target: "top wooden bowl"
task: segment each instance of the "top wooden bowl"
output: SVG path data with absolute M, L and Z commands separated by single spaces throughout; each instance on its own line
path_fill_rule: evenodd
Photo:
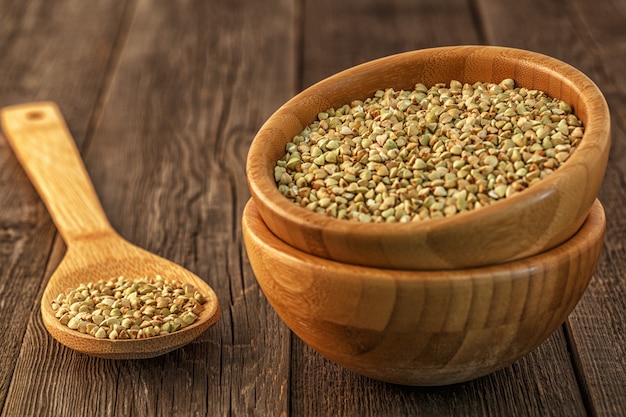
M 402 269 L 454 269 L 496 264 L 529 256 L 552 248 L 568 239 L 580 228 L 598 193 L 605 171 L 610 146 L 610 115 L 605 99 L 596 85 L 580 71 L 556 59 L 533 52 L 501 47 L 481 46 L 455 46 L 413 51 L 375 60 L 349 69 L 328 78 L 298 94 L 275 112 L 262 127 L 254 139 L 249 150 L 246 170 L 248 183 L 254 202 L 268 228 L 283 241 L 301 250 L 321 257 L 358 265 Z M 318 112 L 372 96 L 376 90 L 391 87 L 395 89 L 413 89 L 417 82 L 427 85 L 457 80 L 463 83 L 486 82 L 498 83 L 507 78 L 515 79 L 517 86 L 540 90 L 569 103 L 577 116 L 584 123 L 585 133 L 579 146 L 559 169 L 530 188 L 485 208 L 449 217 L 402 224 L 362 223 L 328 217 L 297 206 L 278 191 L 273 172 L 276 162 L 285 154 L 285 145 L 316 119 Z

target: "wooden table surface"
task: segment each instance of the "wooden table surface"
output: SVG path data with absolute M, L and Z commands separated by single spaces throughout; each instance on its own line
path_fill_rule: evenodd
M 215 289 L 222 306 L 222 319 L 193 343 L 166 355 L 149 360 L 111 361 L 89 357 L 64 348 L 48 335 L 41 321 L 39 302 L 47 280 L 64 253 L 64 245 L 46 211 L 5 140 L 0 136 L 0 405 L 1 416 L 581 416 L 626 416 L 626 81 L 626 0 L 516 1 L 488 0 L 314 0 L 106 1 L 0 0 L 0 106 L 48 99 L 60 104 L 112 225 L 129 241 L 181 264 L 203 278 Z M 590 287 L 565 324 L 537 349 L 505 369 L 476 380 L 452 386 L 424 388 L 391 385 L 358 376 L 321 357 L 292 334 L 271 309 L 255 280 L 241 239 L 241 212 L 249 196 L 244 174 L 247 149 L 256 131 L 274 110 L 300 90 L 333 73 L 366 60 L 408 50 L 455 44 L 488 44 L 518 47 L 552 55 L 580 69 L 597 83 L 611 107 L 613 140 L 610 161 L 599 199 L 605 206 L 608 224 L 604 250 Z

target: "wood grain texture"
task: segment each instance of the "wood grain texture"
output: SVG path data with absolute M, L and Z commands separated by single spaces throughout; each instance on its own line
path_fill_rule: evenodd
M 480 377 L 508 365 L 535 348 L 560 326 L 582 296 L 594 271 L 602 247 L 605 224 L 604 211 L 597 200 L 580 231 L 564 243 L 538 255 L 496 266 L 448 271 L 412 271 L 369 268 L 326 260 L 295 249 L 271 233 L 252 200 L 243 212 L 243 234 L 253 270 L 267 298 L 279 315 L 296 334 L 322 355 L 362 375 L 393 383 L 424 386 L 453 384 Z
M 51 213 L 59 231 L 66 241 L 74 241 L 93 235 L 108 234 L 112 230 L 89 178 L 77 148 L 57 105 L 51 102 L 39 102 L 5 107 L 0 110 L 0 120 L 4 134 L 19 161 Z
M 44 284 L 64 254 L 64 245 L 54 237 L 54 227 L 5 140 L 0 138 L 0 387 L 1 416 L 210 416 L 218 415 L 369 416 L 624 416 L 624 248 L 624 138 L 626 105 L 622 86 L 624 1 L 558 3 L 530 0 L 524 2 L 363 0 L 179 1 L 153 0 L 93 2 L 78 0 L 0 0 L 0 106 L 40 100 L 56 100 L 63 110 L 111 222 L 127 239 L 184 265 L 213 285 L 225 309 L 221 322 L 188 346 L 157 358 L 138 361 L 110 361 L 81 355 L 63 347 L 48 335 L 38 312 Z M 390 54 L 424 47 L 486 43 L 530 48 L 562 59 L 587 73 L 605 93 L 612 112 L 613 148 L 600 198 L 607 211 L 607 238 L 597 272 L 566 327 L 510 367 L 476 380 L 447 387 L 413 388 L 378 382 L 348 371 L 311 350 L 280 321 L 258 289 L 240 238 L 239 214 L 249 196 L 242 172 L 250 139 L 269 115 L 300 89 L 349 66 Z M 28 318 L 17 324 L 5 321 L 11 313 Z
M 270 117 L 255 137 L 248 154 L 246 173 L 252 197 L 268 228 L 281 239 L 300 250 L 325 258 L 358 265 L 397 269 L 449 269 L 474 267 L 501 263 L 530 256 L 554 247 L 573 235 L 581 225 L 598 193 L 604 175 L 610 144 L 610 116 L 606 102 L 597 86 L 585 75 L 569 65 L 547 56 L 517 49 L 479 46 L 455 46 L 414 51 L 375 60 L 349 69 L 323 80 L 294 97 Z M 463 82 L 498 82 L 506 78 L 514 78 L 518 86 L 545 91 L 548 95 L 567 101 L 585 125 L 585 137 L 566 163 L 548 177 L 524 191 L 486 207 L 449 217 L 404 223 L 362 223 L 343 220 L 313 212 L 286 199 L 277 188 L 274 176 L 275 162 L 284 156 L 286 144 L 314 120 L 319 112 L 372 96 L 376 90 L 390 86 L 396 89 L 412 89 L 418 81 L 428 85 L 453 79 Z
M 548 2 L 539 2 L 531 8 L 514 2 L 505 6 L 502 2 L 479 0 L 486 31 L 491 42 L 517 47 L 527 48 L 551 55 L 570 63 L 583 71 L 599 85 L 605 96 L 612 114 L 612 146 L 606 173 L 599 196 L 607 212 L 607 228 L 604 250 L 595 275 L 587 292 L 568 320 L 567 331 L 580 377 L 582 389 L 591 414 L 599 416 L 621 416 L 626 414 L 626 340 L 623 329 L 626 322 L 626 282 L 624 278 L 625 260 L 626 219 L 622 213 L 626 203 L 625 171 L 626 163 L 626 89 L 620 77 L 626 57 L 626 34 L 623 29 L 626 18 L 626 7 L 623 1 L 605 1 L 600 4 L 577 0 L 564 8 Z M 555 28 L 539 35 L 535 31 L 533 36 L 519 36 L 520 32 L 528 33 L 528 27 L 546 27 Z
M 180 263 L 207 280 L 225 307 L 220 322 L 197 341 L 189 355 L 193 359 L 181 373 L 174 361 L 167 369 L 173 376 L 168 382 L 174 386 L 188 386 L 195 400 L 186 406 L 177 400 L 169 404 L 162 401 L 155 386 L 155 406 L 184 416 L 193 412 L 209 415 L 278 414 L 287 407 L 285 385 L 288 379 L 288 360 L 283 360 L 289 335 L 263 301 L 244 254 L 240 234 L 240 214 L 248 195 L 243 172 L 245 154 L 254 132 L 262 122 L 288 95 L 288 90 L 275 90 L 275 80 L 294 79 L 291 27 L 278 23 L 292 20 L 295 12 L 290 1 L 268 3 L 237 1 L 208 2 L 194 1 L 183 5 L 166 2 L 140 2 L 113 85 L 111 99 L 105 108 L 100 129 L 95 133 L 93 153 L 86 158 L 95 171 L 94 182 L 100 194 L 109 197 L 102 202 L 115 228 L 131 240 Z M 127 182 L 129 187 L 122 195 L 117 184 Z M 138 398 L 121 399 L 121 405 L 142 399 Z M 185 379 L 185 373 L 198 375 L 191 380 Z M 119 166 L 131 167 L 120 173 Z M 259 56 L 265 57 L 261 66 Z
M 109 66 L 114 58 L 114 49 L 126 4 L 122 2 L 87 5 L 79 0 L 57 1 L 36 1 L 3 0 L 0 6 L 0 50 L 2 57 L 2 76 L 0 80 L 0 107 L 27 102 L 52 100 L 61 105 L 81 149 L 88 132 L 97 117 L 92 118 L 94 109 L 99 105 L 102 89 L 106 87 Z
M 240 233 L 240 214 L 249 196 L 244 177 L 244 163 L 247 147 L 257 128 L 293 91 L 276 89 L 277 81 L 295 80 L 293 29 L 278 22 L 294 21 L 294 5 L 288 1 L 277 1 L 272 4 L 240 1 L 204 2 L 141 1 L 137 6 L 106 96 L 100 117 L 84 160 L 112 225 L 128 240 L 183 265 L 209 282 L 225 307 L 220 322 L 194 342 L 157 360 L 122 362 L 93 360 L 65 351 L 64 360 L 77 364 L 70 373 L 89 368 L 90 375 L 104 375 L 102 396 L 98 398 L 97 412 L 103 415 L 275 415 L 288 408 L 289 333 L 262 298 L 243 251 Z M 66 415 L 91 415 L 97 408 L 80 398 L 89 377 L 70 379 L 56 391 Z M 24 345 L 26 356 L 40 355 L 49 358 L 39 367 L 49 374 L 68 374 L 63 362 L 48 355 L 44 345 Z M 37 403 L 38 411 L 44 411 L 51 382 L 41 381 L 33 395 L 43 399 Z M 13 377 L 20 381 L 41 380 L 29 366 L 18 364 L 19 375 Z M 12 410 L 27 409 L 28 398 L 12 390 Z
M 112 229 L 102 208 L 69 130 L 57 105 L 51 102 L 40 102 L 5 107 L 0 110 L 0 118 L 5 136 L 47 207 L 68 248 L 66 254 L 48 282 L 41 301 L 41 311 L 46 328 L 53 337 L 68 347 L 84 353 L 110 359 L 140 359 L 158 356 L 178 348 L 192 341 L 217 321 L 219 317 L 219 303 L 213 290 L 201 279 L 182 267 L 127 242 Z M 107 281 L 118 277 L 155 279 L 158 275 L 167 280 L 193 285 L 204 297 L 205 303 L 195 322 L 174 333 L 145 339 L 125 340 L 101 340 L 72 330 L 59 322 L 51 305 L 59 294 L 66 294 L 68 290 L 89 282 Z
M 545 2 L 503 3 L 460 2 L 451 7 L 439 2 L 415 2 L 427 6 L 412 13 L 402 13 L 402 6 L 390 1 L 384 19 L 378 19 L 381 13 L 367 12 L 354 2 L 340 3 L 351 13 L 335 14 L 326 12 L 336 5 L 329 1 L 309 2 L 304 16 L 308 30 L 303 34 L 310 42 L 304 50 L 303 78 L 305 87 L 347 67 L 367 60 L 409 49 L 417 43 L 422 47 L 488 42 L 518 47 L 531 47 L 540 52 L 557 51 L 556 57 L 563 59 L 565 50 L 579 46 L 578 42 L 545 42 L 560 33 L 578 33 L 578 26 L 566 21 L 558 24 L 562 30 L 545 30 L 546 24 L 543 19 L 548 19 L 552 25 L 561 21 L 563 14 L 560 7 Z M 328 361 L 317 355 L 310 354 L 310 349 L 298 340 L 294 340 L 293 404 L 292 408 L 295 415 L 336 415 L 337 407 L 349 415 L 436 415 L 467 416 L 588 415 L 579 392 L 570 391 L 577 384 L 571 363 L 563 346 L 565 339 L 562 333 L 555 344 L 546 342 L 530 355 L 499 373 L 507 377 L 488 377 L 444 389 L 437 389 L 438 396 L 431 397 L 422 390 L 409 390 L 394 386 L 388 397 L 378 391 L 379 385 L 345 372 L 339 366 L 329 367 Z M 488 29 L 494 25 L 510 26 L 508 39 L 492 37 Z M 568 62 L 578 66 L 581 61 L 593 62 L 592 56 L 588 48 L 584 54 L 578 54 L 576 60 Z M 361 20 L 369 18 L 370 25 L 349 24 L 348 16 L 360 13 Z M 334 48 L 332 53 L 324 53 L 326 45 L 335 45 L 336 39 L 348 44 L 348 48 Z M 366 47 L 371 53 L 366 57 L 348 62 L 346 58 L 358 53 Z M 430 24 L 432 15 L 439 16 L 453 24 Z M 393 36 L 394 31 L 406 29 L 411 32 L 399 40 Z M 516 14 L 509 14 L 512 5 L 520 6 Z M 315 44 L 321 53 L 313 53 L 310 44 Z M 611 222 L 611 209 L 607 206 L 609 227 Z M 623 323 L 624 319 L 615 318 L 616 323 Z M 616 381 L 607 383 L 609 389 Z M 502 403 L 494 398 L 505 399 Z M 398 24 L 387 24 L 390 20 Z
M 467 0 L 452 0 L 443 5 L 436 0 L 423 0 L 410 2 L 399 0 L 380 1 L 376 0 L 348 1 L 335 2 L 328 0 L 304 0 L 302 52 L 302 88 L 308 87 L 325 78 L 348 68 L 380 57 L 412 50 L 450 45 L 481 44 L 481 28 L 477 27 Z
M 87 4 L 80 1 L 59 2 L 7 0 L 0 2 L 0 106 L 33 100 L 54 99 L 66 106 L 68 119 L 72 121 L 78 140 L 82 143 L 106 75 L 107 67 L 124 7 L 122 3 Z M 27 179 L 4 138 L 0 138 L 0 298 L 0 333 L 2 337 L 2 349 L 0 355 L 0 404 L 5 405 L 10 386 L 14 386 L 16 364 L 30 319 L 39 316 L 37 295 L 46 277 L 45 272 L 55 235 L 54 227 L 43 205 Z M 46 337 L 36 341 L 41 346 L 48 346 Z M 23 414 L 18 409 L 3 407 L 2 410 L 13 409 L 16 415 Z M 10 321 L 5 318 L 21 316 L 22 320 Z M 40 326 L 41 335 L 46 333 Z M 26 363 L 33 362 L 31 356 Z
M 530 415 L 547 416 L 588 416 L 577 385 L 567 382 L 572 371 L 568 359 L 568 353 L 563 332 L 559 330 L 538 348 L 508 367 L 481 378 L 466 382 L 443 387 L 409 387 L 375 381 L 348 371 L 317 354 L 305 344 L 301 349 L 308 354 L 294 358 L 293 404 L 293 415 L 322 416 L 350 415 L 355 416 L 373 415 L 396 416 L 526 416 Z

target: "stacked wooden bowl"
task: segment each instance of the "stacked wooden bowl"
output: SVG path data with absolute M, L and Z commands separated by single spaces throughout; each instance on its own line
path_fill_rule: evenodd
M 591 279 L 601 250 L 605 224 L 603 207 L 596 199 L 606 169 L 610 140 L 610 118 L 607 104 L 597 86 L 577 69 L 550 57 L 527 51 L 498 47 L 464 46 L 421 50 L 387 57 L 348 69 L 321 82 L 300 93 L 275 112 L 257 134 L 249 150 L 246 173 L 252 197 L 244 212 L 242 230 L 253 271 L 269 302 L 286 324 L 303 340 L 321 354 L 355 372 L 384 381 L 412 385 L 442 385 L 473 379 L 508 365 L 543 342 L 563 322 L 579 300 Z M 315 120 L 319 112 L 372 96 L 378 88 L 411 89 L 418 83 L 427 85 L 454 80 L 463 82 L 498 82 L 512 77 L 520 87 L 539 90 L 569 103 L 586 129 L 579 146 L 559 169 L 528 189 L 482 209 L 449 217 L 401 224 L 360 223 L 328 217 L 310 211 L 291 202 L 278 191 L 273 173 L 276 163 L 285 153 L 285 144 Z

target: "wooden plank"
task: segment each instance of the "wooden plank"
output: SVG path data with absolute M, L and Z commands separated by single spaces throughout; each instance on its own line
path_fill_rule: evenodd
M 292 406 L 293 415 L 314 416 L 460 416 L 472 417 L 477 416 L 587 416 L 576 384 L 568 383 L 572 370 L 567 368 L 567 349 L 562 330 L 558 331 L 537 349 L 508 367 L 479 379 L 449 386 L 435 387 L 412 387 L 382 383 L 368 379 L 347 371 L 325 359 L 319 359 L 317 354 L 302 346 L 304 357 L 296 356 L 297 361 L 293 371 Z
M 96 105 L 111 57 L 111 53 L 116 37 L 124 4 L 108 4 L 86 5 L 79 0 L 61 1 L 36 1 L 2 0 L 0 20 L 0 59 L 2 63 L 2 76 L 0 80 L 0 107 L 30 101 L 55 100 L 62 109 L 80 146 L 88 131 L 93 109 Z
M 449 45 L 472 44 L 481 43 L 481 33 L 474 23 L 472 10 L 466 1 L 455 0 L 442 3 L 435 0 L 405 1 L 398 0 L 388 1 L 367 0 L 359 1 L 321 1 L 305 1 L 304 20 L 302 24 L 303 32 L 302 87 L 306 87 L 332 74 L 369 60 L 396 53 L 417 49 Z
M 83 141 L 99 97 L 124 5 L 107 3 L 89 4 L 79 1 L 56 2 L 44 1 L 31 1 L 27 2 L 3 0 L 0 4 L 0 92 L 0 106 L 38 100 L 55 100 L 64 107 L 79 142 Z M 0 305 L 2 345 L 0 353 L 0 405 L 4 413 L 10 413 L 7 399 L 20 349 L 29 320 L 39 320 L 39 289 L 45 280 L 44 271 L 49 259 L 55 234 L 55 230 L 43 205 L 27 179 L 4 138 L 0 137 L 0 237 Z M 44 337 L 44 347 L 51 343 Z
M 612 148 L 606 175 L 599 197 L 607 212 L 607 229 L 604 251 L 594 277 L 585 295 L 568 320 L 568 336 L 587 404 L 593 416 L 626 416 L 626 338 L 623 331 L 626 320 L 626 280 L 624 280 L 625 260 L 626 217 L 623 212 L 626 205 L 625 171 L 626 163 L 626 87 L 620 78 L 626 61 L 626 33 L 623 29 L 626 22 L 626 3 L 618 0 L 608 0 L 600 3 L 581 0 L 560 4 L 540 1 L 504 3 L 496 0 L 480 0 L 479 4 L 489 42 L 530 49 L 556 57 L 580 69 L 596 82 L 605 95 L 612 113 Z
M 428 388 L 414 388 L 389 385 L 358 376 L 335 365 L 313 352 L 298 339 L 293 342 L 292 415 L 390 415 L 503 415 L 516 416 L 539 415 L 561 415 L 584 416 L 586 412 L 571 361 L 567 353 L 567 344 L 563 331 L 559 330 L 535 351 L 499 372 L 473 381 L 448 387 Z M 468 3 L 464 1 L 444 2 L 377 2 L 373 1 L 335 2 L 320 1 L 306 3 L 304 29 L 303 87 L 340 70 L 370 59 L 412 49 L 446 45 L 481 43 L 484 35 L 480 20 Z
M 0 207 L 0 283 L 0 315 L 3 319 L 0 323 L 0 334 L 2 334 L 2 348 L 0 352 L 0 405 L 4 403 L 10 384 L 15 365 L 30 315 L 40 313 L 35 307 L 37 303 L 37 294 L 43 278 L 43 273 L 55 234 L 55 230 L 43 206 L 37 197 L 3 138 L 0 147 Z
M 174 2 L 166 1 L 139 1 L 104 102 L 84 159 L 111 223 L 121 234 L 138 245 L 181 264 L 209 282 L 222 302 L 222 319 L 192 344 L 172 353 L 150 360 L 117 362 L 88 358 L 52 344 L 41 344 L 41 323 L 36 319 L 30 323 L 9 397 L 13 410 L 27 410 L 34 415 L 131 415 L 135 416 L 242 415 L 279 415 L 288 412 L 289 333 L 266 303 L 251 272 L 241 240 L 240 215 L 249 196 L 244 173 L 246 151 L 256 131 L 271 112 L 295 92 L 295 38 L 291 24 L 295 19 L 295 3 L 289 0 L 269 2 L 228 1 L 194 1 Z M 22 390 L 34 379 L 37 383 L 26 396 Z M 25 362 L 39 357 L 36 370 Z M 63 382 L 49 375 L 63 375 Z

